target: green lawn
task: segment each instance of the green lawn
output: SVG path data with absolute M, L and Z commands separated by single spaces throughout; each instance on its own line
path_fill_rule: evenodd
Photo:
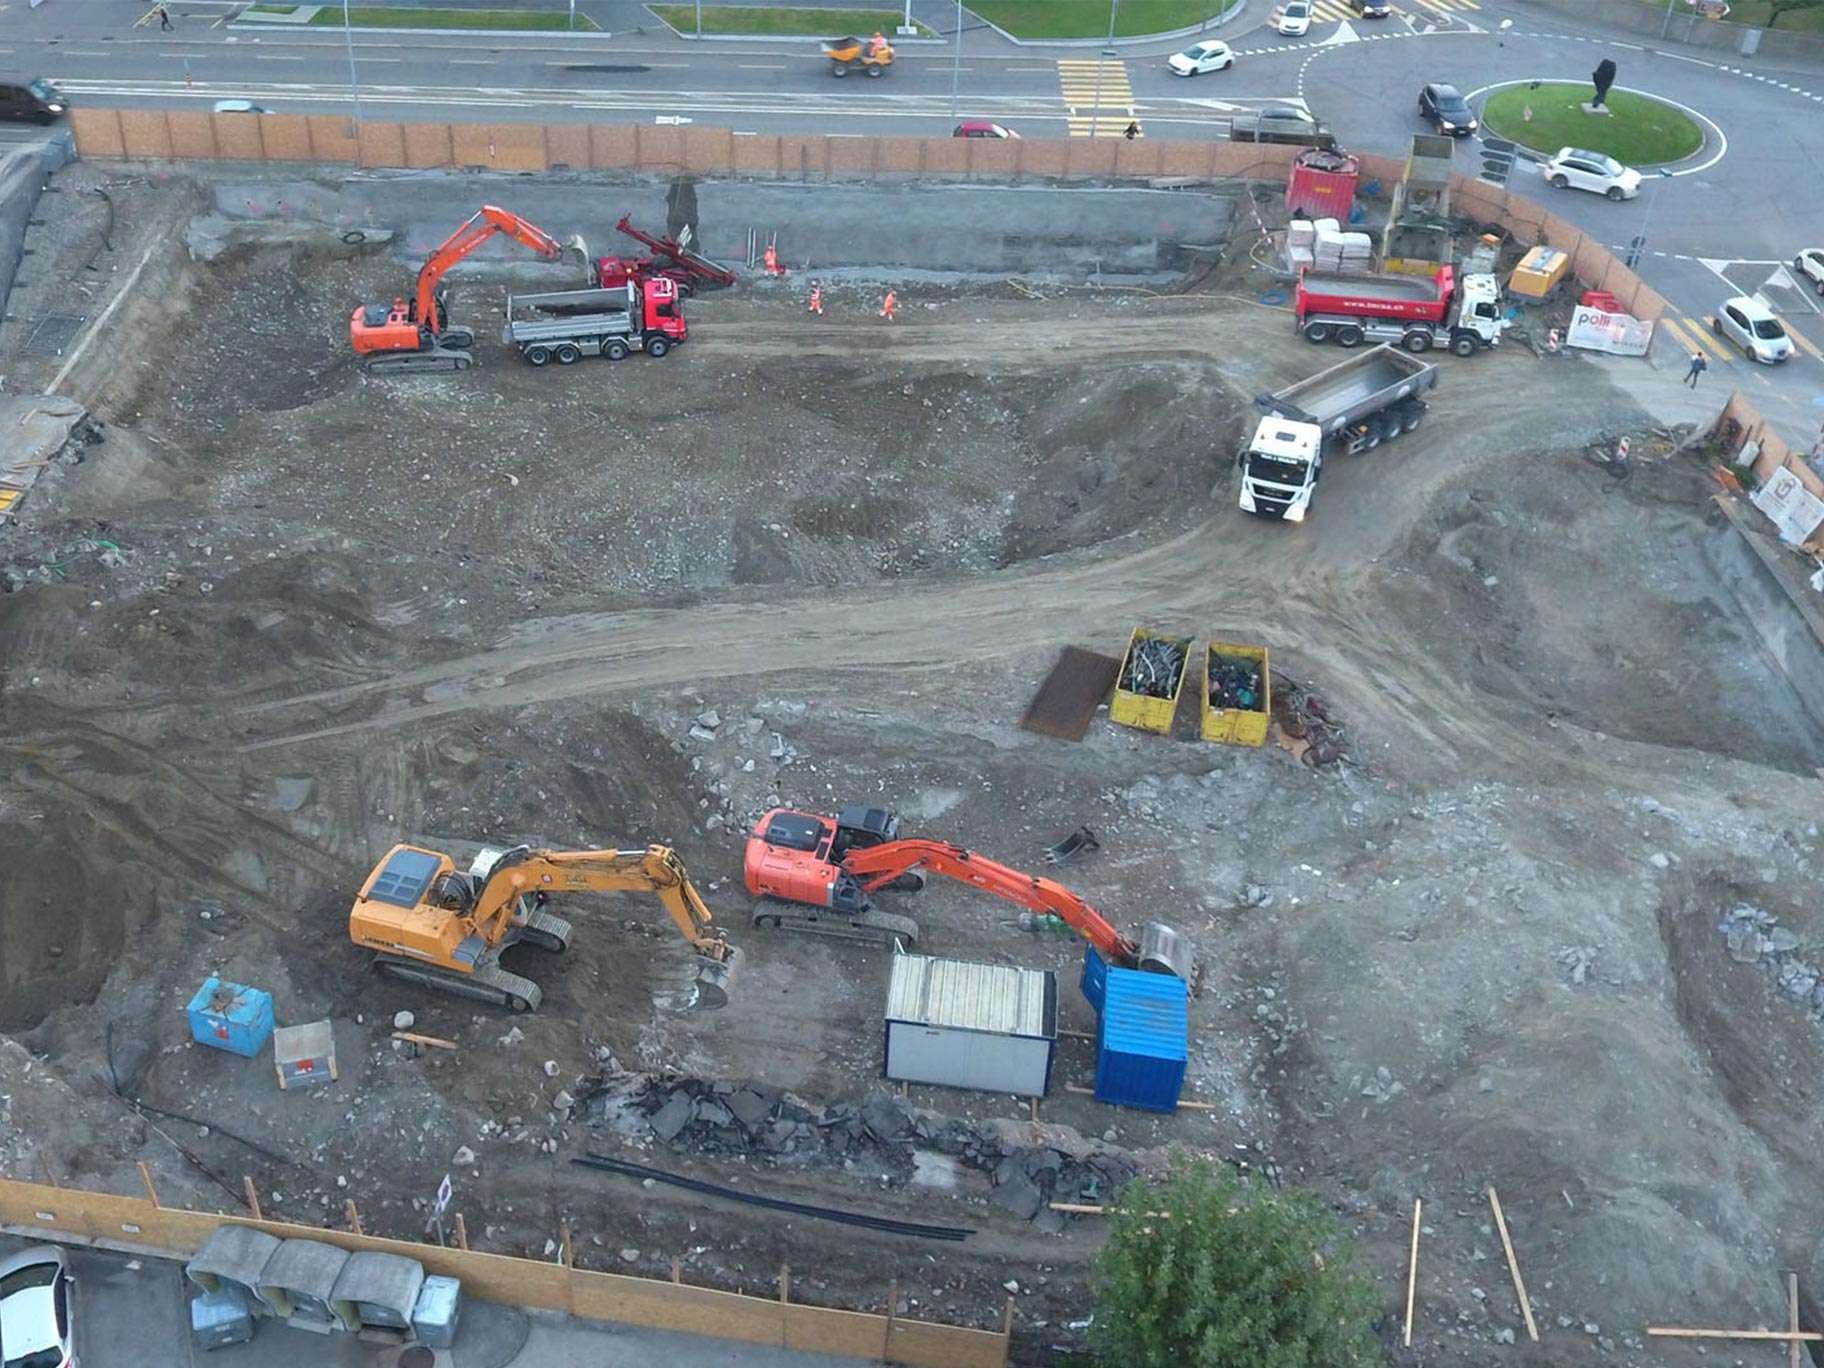
M 567 31 L 572 27 L 567 7 L 558 11 L 467 10 L 370 5 L 354 5 L 347 12 L 351 27 L 414 29 L 443 29 Z M 314 26 L 343 27 L 344 10 L 340 4 L 326 3 L 310 21 Z M 288 14 L 296 11 L 296 4 L 254 4 L 249 9 L 258 12 Z M 582 14 L 577 14 L 574 27 L 578 30 L 599 31 L 599 26 Z
M 1554 153 L 1566 145 L 1605 153 L 1628 165 L 1647 166 L 1678 161 L 1697 152 L 1703 146 L 1703 134 L 1697 125 L 1681 112 L 1656 100 L 1612 90 L 1606 102 L 1613 112 L 1611 116 L 1585 114 L 1580 106 L 1594 94 L 1590 84 L 1548 83 L 1532 90 L 1525 85 L 1507 88 L 1489 95 L 1482 115 L 1485 129 L 1537 151 Z M 1524 109 L 1532 108 L 1531 121 L 1524 119 Z
M 1109 32 L 1110 0 L 974 0 L 967 5 L 968 10 L 1021 39 L 1105 38 Z M 1219 16 L 1234 0 L 1122 0 L 1115 14 L 1117 37 L 1135 37 L 1192 27 Z
M 1776 30 L 1818 33 L 1824 32 L 1824 5 L 1813 4 L 1805 8 L 1788 8 L 1778 17 Z M 1726 22 L 1751 26 L 1766 26 L 1775 9 L 1771 0 L 1730 0 L 1730 11 Z M 1687 18 L 1691 12 L 1681 1 L 1673 13 L 1680 18 Z M 1664 6 L 1657 0 L 1642 0 L 1663 12 Z
M 903 8 L 894 10 L 842 9 L 795 6 L 749 6 L 705 4 L 702 8 L 703 33 L 720 33 L 830 38 L 851 35 L 866 37 L 879 30 L 891 41 L 904 17 Z M 698 7 L 693 3 L 650 4 L 648 8 L 681 33 L 695 33 Z M 919 37 L 933 37 L 933 31 L 918 23 Z

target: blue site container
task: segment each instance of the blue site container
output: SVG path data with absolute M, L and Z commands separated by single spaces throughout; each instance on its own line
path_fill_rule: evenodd
M 1184 1080 L 1188 1051 L 1188 989 L 1184 980 L 1175 975 L 1109 967 L 1105 972 L 1099 1029 L 1095 1095 L 1101 1102 L 1165 1112 L 1175 1111 Z
M 273 1001 L 269 992 L 226 982 L 211 975 L 190 1002 L 187 1009 L 193 1038 L 197 1042 L 250 1058 L 259 1054 L 273 1033 L 274 1025 Z
M 1080 981 L 1081 991 L 1099 1017 L 1103 1008 L 1107 967 L 1093 945 L 1086 945 L 1084 963 Z

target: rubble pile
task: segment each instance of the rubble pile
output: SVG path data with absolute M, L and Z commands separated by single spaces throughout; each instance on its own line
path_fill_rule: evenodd
M 1799 953 L 1800 939 L 1795 932 L 1780 925 L 1772 913 L 1747 905 L 1737 905 L 1726 914 L 1718 925 L 1730 957 L 1738 962 L 1757 965 L 1784 994 L 1804 1006 L 1814 1020 L 1824 1023 L 1824 973 Z

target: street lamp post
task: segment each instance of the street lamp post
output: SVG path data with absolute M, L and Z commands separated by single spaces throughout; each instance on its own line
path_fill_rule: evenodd
M 1626 266 L 1631 270 L 1635 269 L 1645 254 L 1652 214 L 1665 181 L 1671 178 L 1673 173 L 1661 167 L 1657 172 L 1659 180 L 1648 199 L 1640 231 L 1631 241 L 1625 260 Z
M 957 0 L 955 26 L 953 37 L 953 78 L 951 119 L 953 126 L 959 117 L 960 95 L 960 63 L 963 28 L 963 0 Z
M 1101 105 L 1101 96 L 1106 63 L 1116 55 L 1113 45 L 1119 0 L 1111 0 L 1110 20 L 1106 44 L 1098 62 L 1089 135 L 1092 140 L 1096 137 Z
M 349 0 L 343 0 L 345 39 L 349 66 L 354 119 L 356 126 L 360 125 L 362 118 L 359 96 L 357 68 L 352 40 L 352 26 L 349 13 Z

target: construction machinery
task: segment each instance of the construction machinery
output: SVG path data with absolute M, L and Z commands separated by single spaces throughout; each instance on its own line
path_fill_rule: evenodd
M 874 39 L 868 40 L 853 36 L 833 39 L 823 44 L 821 50 L 831 64 L 831 74 L 838 78 L 844 77 L 852 71 L 859 69 L 872 78 L 879 78 L 894 61 L 894 50 L 877 34 Z
M 675 280 L 660 275 L 642 281 L 627 279 L 620 286 L 508 297 L 502 344 L 517 349 L 531 366 L 572 364 L 582 357 L 599 355 L 618 361 L 637 349 L 656 359 L 687 339 L 687 326 Z
M 636 257 L 603 256 L 593 260 L 594 284 L 599 288 L 616 288 L 629 282 L 642 283 L 650 279 L 663 278 L 674 282 L 681 294 L 692 294 L 705 289 L 727 287 L 736 283 L 736 272 L 692 250 L 688 226 L 678 238 L 654 236 L 632 226 L 629 216 L 624 215 L 616 225 L 618 231 L 650 249 L 651 255 Z
M 464 872 L 449 855 L 414 845 L 396 844 L 362 885 L 350 914 L 349 933 L 355 944 L 376 953 L 375 969 L 385 976 L 521 1011 L 536 1009 L 542 997 L 537 983 L 500 967 L 501 953 L 520 943 L 557 954 L 570 944 L 571 922 L 546 910 L 553 896 L 572 892 L 654 892 L 697 957 L 687 1007 L 704 1011 L 724 1005 L 739 953 L 727 941 L 674 851 L 666 846 L 575 851 L 482 847 Z
M 356 308 L 350 319 L 350 340 L 365 369 L 376 374 L 462 370 L 472 366 L 473 329 L 449 324 L 445 291 L 439 286 L 445 273 L 497 234 L 505 233 L 547 261 L 560 259 L 565 246 L 525 219 L 497 206 L 485 205 L 430 253 L 418 274 L 412 298 L 397 297 L 390 303 L 369 303 Z
M 743 869 L 749 894 L 764 900 L 753 912 L 753 923 L 809 931 L 847 939 L 917 941 L 917 922 L 875 908 L 871 895 L 889 889 L 917 891 L 930 873 L 965 883 L 1016 904 L 1035 915 L 1056 917 L 1094 947 L 1106 965 L 1187 976 L 1178 933 L 1162 923 L 1147 923 L 1138 942 L 1122 934 L 1087 901 L 1055 881 L 1023 872 L 951 843 L 899 836 L 898 819 L 886 809 L 850 804 L 834 818 L 781 808 L 765 813 L 747 842 Z

